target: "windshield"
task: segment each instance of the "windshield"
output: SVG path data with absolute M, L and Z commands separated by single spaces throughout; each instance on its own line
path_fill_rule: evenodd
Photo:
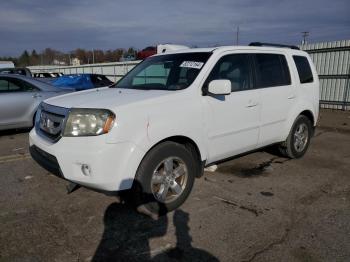
M 138 89 L 149 90 L 153 89 L 162 90 L 178 90 L 187 88 L 196 78 L 202 68 L 211 55 L 211 52 L 198 52 L 194 53 L 187 53 L 163 55 L 148 58 L 139 64 L 115 85 L 113 87 L 121 88 Z

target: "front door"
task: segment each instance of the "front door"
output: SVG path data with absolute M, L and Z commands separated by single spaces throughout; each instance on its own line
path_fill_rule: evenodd
M 32 111 L 33 106 L 38 103 L 37 99 L 41 96 L 39 90 L 34 87 L 28 85 L 22 84 L 25 82 L 18 79 L 4 77 L 0 77 L 0 126 L 7 126 L 8 128 L 26 125 L 33 120 L 30 118 Z
M 203 97 L 206 105 L 205 116 L 207 128 L 208 146 L 209 158 L 208 162 L 212 162 L 254 149 L 257 145 L 259 133 L 260 103 L 259 90 L 254 88 L 251 61 L 251 56 L 248 54 L 231 54 L 221 57 L 214 67 L 203 87 L 206 88 L 210 81 L 220 79 L 227 79 L 231 81 L 231 94 L 224 96 L 207 95 Z

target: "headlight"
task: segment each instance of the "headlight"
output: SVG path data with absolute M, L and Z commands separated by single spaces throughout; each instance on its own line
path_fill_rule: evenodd
M 115 114 L 108 110 L 102 109 L 79 109 L 73 108 L 70 112 L 66 123 L 64 131 L 63 136 L 95 136 L 107 133 L 110 131 L 113 126 L 115 118 Z

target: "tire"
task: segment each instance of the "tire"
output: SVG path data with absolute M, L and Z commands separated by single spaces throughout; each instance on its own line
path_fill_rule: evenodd
M 282 155 L 293 159 L 296 158 L 301 158 L 306 152 L 309 146 L 313 131 L 311 121 L 307 117 L 303 115 L 299 115 L 296 119 L 287 138 L 287 140 L 280 145 L 279 150 Z
M 184 146 L 175 142 L 167 141 L 156 146 L 148 152 L 142 161 L 137 171 L 131 192 L 131 199 L 133 203 L 139 211 L 149 213 L 156 215 L 163 215 L 179 207 L 188 197 L 192 189 L 197 169 L 195 158 L 188 149 Z

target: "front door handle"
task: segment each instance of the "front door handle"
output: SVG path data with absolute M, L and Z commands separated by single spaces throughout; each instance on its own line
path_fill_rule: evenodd
M 250 100 L 246 106 L 248 108 L 254 107 L 258 105 L 258 102 L 256 101 L 251 100 L 251 102 Z
M 41 95 L 36 93 L 37 94 L 33 94 L 32 97 L 34 98 L 38 98 L 43 97 Z
M 287 99 L 293 99 L 297 96 L 293 95 L 291 95 L 287 97 L 289 98 Z

